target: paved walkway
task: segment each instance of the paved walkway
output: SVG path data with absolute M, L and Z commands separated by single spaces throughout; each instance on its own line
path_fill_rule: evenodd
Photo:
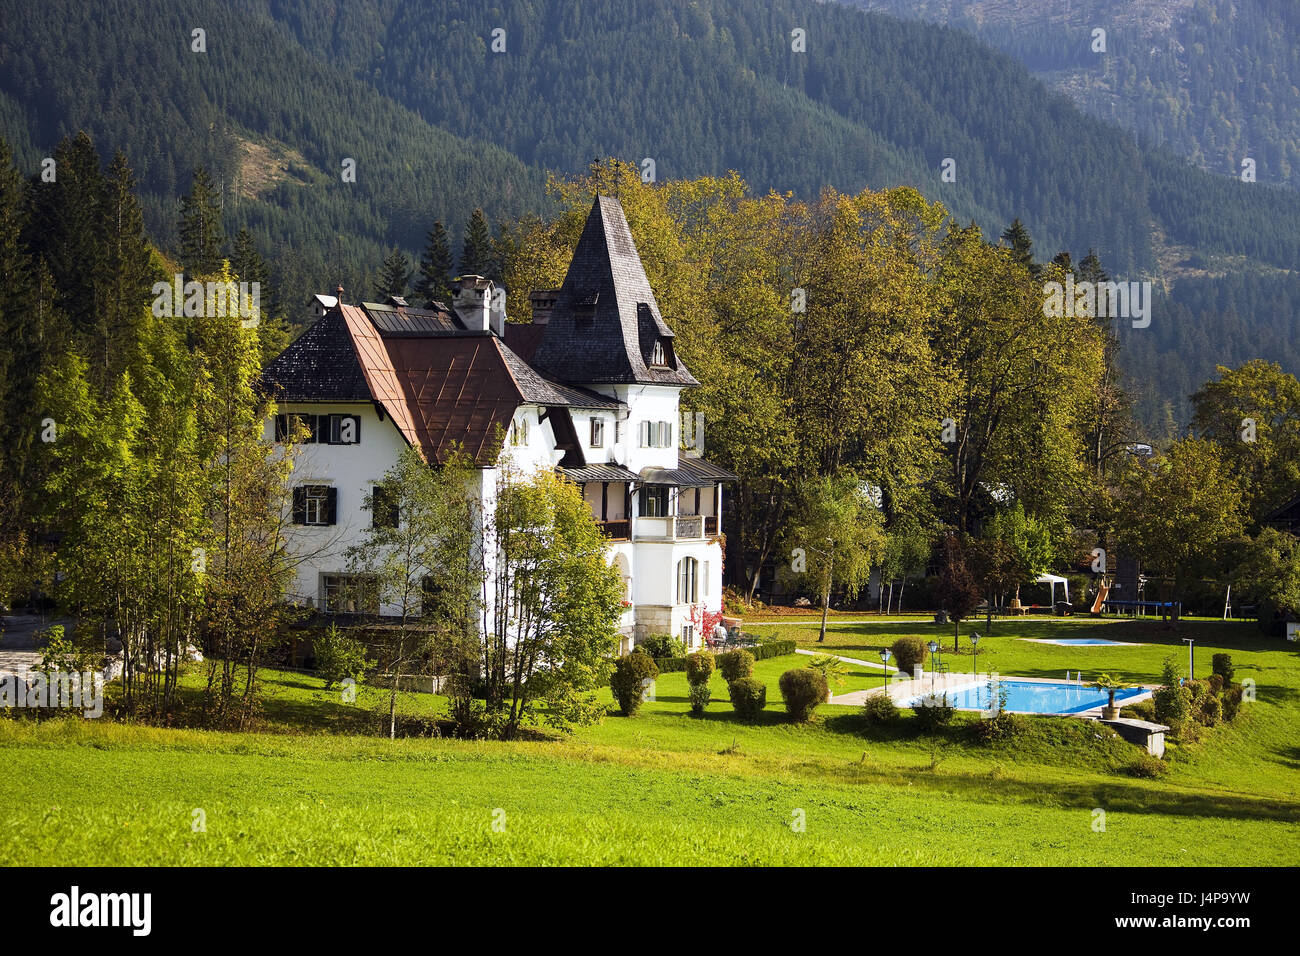
M 15 674 L 38 667 L 41 659 L 41 654 L 37 647 L 35 636 L 38 631 L 43 631 L 52 625 L 61 623 L 70 628 L 72 623 L 66 620 L 40 617 L 35 615 L 14 614 L 0 617 L 0 674 Z

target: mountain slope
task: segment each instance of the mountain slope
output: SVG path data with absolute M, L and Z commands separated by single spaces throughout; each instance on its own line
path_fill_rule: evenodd
M 1149 142 L 1161 144 L 1209 171 L 1238 175 L 1243 157 L 1254 158 L 1259 181 L 1300 188 L 1300 7 L 1291 0 L 1019 0 L 1015 4 L 997 0 L 843 0 L 851 5 L 963 28 L 1021 61 L 1052 87 L 1064 93 L 1093 115 L 1115 122 Z M 1093 29 L 1106 29 L 1106 52 L 1093 52 Z

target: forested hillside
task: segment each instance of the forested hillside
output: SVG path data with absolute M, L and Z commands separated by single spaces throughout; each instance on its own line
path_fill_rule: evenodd
M 1053 87 L 1065 93 L 1091 113 L 1135 132 L 1142 141 L 1164 145 L 1208 170 L 1228 174 L 1240 172 L 1243 157 L 1256 159 L 1258 180 L 1300 187 L 1300 6 L 1292 0 L 1028 0 L 1010 3 L 999 0 L 844 0 L 849 4 L 963 28 L 1022 62 Z M 1106 51 L 1093 51 L 1093 29 L 1106 29 Z
M 309 55 L 265 20 L 210 0 L 113 0 L 95 4 L 25 1 L 0 7 L 0 135 L 9 141 L 21 165 L 35 173 L 61 137 L 85 129 L 105 157 L 122 149 L 137 177 L 147 229 L 164 247 L 175 248 L 177 199 L 189 189 L 193 167 L 204 164 L 220 187 L 226 232 L 246 226 L 276 267 L 277 278 L 289 296 L 340 282 L 359 291 L 389 246 L 417 247 L 434 218 L 460 224 L 480 204 L 496 219 L 536 207 L 545 177 L 499 148 L 462 138 L 426 122 L 349 74 Z M 193 28 L 205 29 L 206 53 L 191 52 Z M 356 160 L 355 183 L 342 181 L 342 162 Z
M 365 0 L 323 7 L 305 0 L 141 0 L 84 6 L 65 0 L 23 0 L 0 9 L 0 133 L 30 176 L 64 135 L 86 129 L 104 158 L 120 149 L 137 175 L 145 225 L 163 249 L 176 249 L 177 202 L 200 164 L 211 171 L 228 237 L 246 226 L 289 304 L 340 281 L 356 294 L 376 294 L 380 262 L 395 248 L 413 258 L 435 220 L 446 224 L 454 254 L 475 207 L 493 224 L 549 209 L 546 174 L 574 175 L 602 156 L 652 164 L 659 181 L 737 170 L 753 188 L 813 197 L 826 185 L 848 192 L 908 184 L 993 236 L 1018 217 L 1027 228 L 1042 262 L 1067 249 L 1077 262 L 1091 249 L 1114 278 L 1162 277 L 1177 262 L 1181 273 L 1225 269 L 1246 261 L 1268 273 L 1300 262 L 1300 193 L 1270 183 L 1271 154 L 1260 153 L 1260 182 L 1251 184 L 1196 168 L 1164 148 L 1139 146 L 1128 132 L 1089 115 L 1033 77 L 1024 65 L 959 30 L 804 0 L 641 0 L 504 0 L 494 5 L 448 0 L 433 13 L 421 4 Z M 1218 319 L 1193 302 L 1161 344 L 1196 329 L 1220 350 Z M 1286 310 L 1272 301 L 1243 322 L 1272 322 Z M 1149 407 L 1181 409 L 1184 395 L 1160 392 Z M 1259 341 L 1285 341 L 1284 327 L 1272 324 Z M 204 30 L 205 52 L 194 52 L 194 29 Z M 340 176 L 348 159 L 355 160 L 355 183 Z

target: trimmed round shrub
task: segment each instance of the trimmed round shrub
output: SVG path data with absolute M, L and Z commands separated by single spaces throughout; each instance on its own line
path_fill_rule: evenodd
M 1224 680 L 1221 674 L 1211 674 L 1206 680 L 1212 694 L 1218 694 L 1222 692 L 1224 687 Z
M 1207 693 L 1196 700 L 1193 710 L 1193 717 L 1199 723 L 1207 727 L 1213 727 L 1222 721 L 1224 711 L 1221 699 L 1217 696 Z
M 1013 739 L 1026 729 L 1025 719 L 1020 715 L 1000 710 L 993 717 L 977 719 L 971 726 L 971 732 L 977 741 L 984 744 L 990 744 Z
M 955 714 L 955 707 L 945 693 L 940 695 L 930 694 L 922 698 L 914 708 L 915 718 L 922 732 L 931 733 L 951 723 Z
M 637 643 L 635 650 L 639 650 L 654 658 L 668 658 L 685 656 L 686 650 L 684 642 L 679 638 L 667 633 L 647 635 Z
M 736 712 L 743 720 L 754 720 L 760 715 L 766 705 L 766 685 L 754 678 L 745 676 L 729 683 L 729 697 Z
M 1235 668 L 1230 654 L 1224 653 L 1217 653 L 1212 656 L 1212 673 L 1221 677 L 1224 685 L 1231 684 L 1235 673 Z
M 828 696 L 828 687 L 824 673 L 810 667 L 792 669 L 783 673 L 779 679 L 779 687 L 788 715 L 796 722 L 804 722 L 810 719 L 817 706 L 824 702 Z
M 898 720 L 900 715 L 899 709 L 891 697 L 886 693 L 868 695 L 863 706 L 863 713 L 868 723 L 879 725 L 892 723 Z
M 927 642 L 919 637 L 912 636 L 896 639 L 891 648 L 893 655 L 893 662 L 901 672 L 905 672 L 910 676 L 917 665 L 924 665 L 928 655 L 928 649 Z
M 691 712 L 697 716 L 702 715 L 711 699 L 711 693 L 707 682 L 691 684 L 688 689 L 688 696 Z
M 1225 689 L 1221 701 L 1223 719 L 1227 721 L 1233 721 L 1238 714 L 1243 697 L 1243 690 L 1241 686 L 1233 686 Z
M 640 709 L 644 699 L 644 692 L 648 681 L 652 681 L 660 674 L 653 658 L 637 649 L 617 660 L 610 682 L 611 689 L 619 704 L 621 713 L 626 716 L 634 716 Z
M 1132 776 L 1142 778 L 1155 778 L 1163 776 L 1168 772 L 1168 766 L 1160 759 L 1151 754 L 1143 752 L 1125 768 L 1125 772 Z
M 717 659 L 718 669 L 728 684 L 733 683 L 740 679 L 751 677 L 753 669 L 754 656 L 743 648 L 720 654 Z
M 707 684 L 715 668 L 715 656 L 709 651 L 705 650 L 690 654 L 686 658 L 686 675 L 688 683 L 693 686 L 703 684 Z

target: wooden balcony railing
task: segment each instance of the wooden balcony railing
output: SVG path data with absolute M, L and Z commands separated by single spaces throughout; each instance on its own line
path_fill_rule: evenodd
M 631 525 L 629 519 L 620 519 L 615 520 L 597 522 L 605 536 L 614 540 L 628 540 L 631 536 Z

